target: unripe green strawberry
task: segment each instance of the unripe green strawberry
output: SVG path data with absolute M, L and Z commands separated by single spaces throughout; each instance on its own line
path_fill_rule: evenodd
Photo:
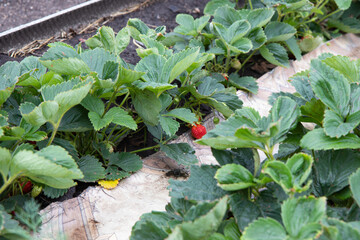
M 241 63 L 238 59 L 232 59 L 231 62 L 231 67 L 238 70 L 241 69 L 242 64 Z
M 41 192 L 42 190 L 42 186 L 34 185 L 32 190 L 31 192 L 31 196 L 34 198 L 38 196 Z
M 218 117 L 214 117 L 213 122 L 214 124 L 218 124 L 220 121 Z
M 196 139 L 200 139 L 207 133 L 206 128 L 202 125 L 200 124 L 196 124 L 192 126 L 191 130 L 192 136 Z

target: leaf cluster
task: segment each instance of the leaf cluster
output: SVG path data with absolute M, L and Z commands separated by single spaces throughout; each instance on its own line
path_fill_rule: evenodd
M 295 75 L 291 78 L 291 83 L 297 90 L 295 94 L 280 93 L 274 94 L 270 100 L 273 106 L 268 116 L 261 117 L 257 111 L 251 108 L 244 108 L 236 110 L 234 115 L 219 124 L 196 143 L 210 146 L 219 165 L 192 166 L 190 178 L 184 181 L 169 180 L 171 201 L 167 206 L 165 212 L 154 212 L 143 215 L 133 227 L 131 239 L 240 239 L 244 240 L 265 239 L 322 239 L 359 239 L 360 207 L 359 189 L 360 183 L 360 156 L 358 152 L 358 128 L 360 123 L 355 119 L 358 111 L 357 96 L 360 66 L 358 60 L 351 60 L 346 57 L 326 54 L 312 60 L 310 69 Z M 259 152 L 264 153 L 266 157 L 261 161 Z M 280 146 L 276 155 L 274 146 Z M 211 218 L 216 211 L 218 219 Z

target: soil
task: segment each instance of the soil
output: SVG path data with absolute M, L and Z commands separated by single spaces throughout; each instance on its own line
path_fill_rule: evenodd
M 56 0 L 0 0 L 0 33 L 10 29 L 21 25 L 41 18 L 46 16 L 71 7 L 72 7 L 89 0 L 64 0 L 60 1 Z
M 167 32 L 171 31 L 178 25 L 175 21 L 176 15 L 180 13 L 185 13 L 193 15 L 195 17 L 201 17 L 204 7 L 209 0 L 200 0 L 196 1 L 190 0 L 157 0 L 131 13 L 113 18 L 104 18 L 106 25 L 112 27 L 116 33 L 117 32 L 127 25 L 126 24 L 129 18 L 139 18 L 151 27 L 166 25 Z M 248 63 L 248 67 L 243 68 L 241 75 L 252 76 L 257 78 L 274 67 L 273 65 L 267 63 L 260 56 L 256 56 Z M 133 135 L 126 140 L 124 145 L 118 146 L 116 149 L 122 151 L 124 148 L 128 151 L 134 150 L 134 146 L 140 143 L 140 148 L 154 145 L 153 138 L 149 132 L 147 135 L 146 145 L 143 144 L 144 138 L 144 132 L 142 131 L 137 134 Z M 77 34 L 80 29 L 70 29 L 66 38 L 62 39 L 64 42 L 74 46 L 94 35 L 98 26 L 89 29 L 85 34 Z M 78 195 L 89 185 L 79 184 L 79 185 L 70 190 L 66 195 L 59 199 L 49 199 L 41 195 L 39 197 L 43 208 L 54 201 L 69 199 Z M 134 64 L 141 59 L 137 56 L 134 45 L 130 44 L 128 48 L 120 56 L 127 62 Z M 13 58 L 5 54 L 0 54 L 0 66 L 8 61 L 21 61 L 25 56 Z M 40 56 L 47 50 L 47 47 L 43 47 L 31 53 L 31 55 Z M 138 154 L 142 157 L 148 156 L 154 152 L 152 150 Z M 36 6 L 40 5 L 49 0 L 36 0 Z M 188 128 L 184 127 L 178 132 L 182 133 L 188 130 Z M 0 8 L 6 2 L 11 2 L 0 0 Z M 204 107 L 204 113 L 209 112 L 205 105 Z M 29 0 L 25 2 L 35 2 L 33 0 Z M 83 2 L 85 1 L 77 0 L 77 2 Z M 71 1 L 63 1 L 64 3 Z M 52 0 L 48 2 L 56 1 Z

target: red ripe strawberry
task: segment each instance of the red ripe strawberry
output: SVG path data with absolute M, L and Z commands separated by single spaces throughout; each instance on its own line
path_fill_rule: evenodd
M 31 192 L 32 188 L 32 183 L 31 181 L 27 181 L 27 182 L 22 184 L 21 186 L 22 188 L 22 192 L 25 194 Z
M 222 73 L 222 74 L 226 81 L 228 81 L 228 75 L 226 73 Z
M 192 136 L 196 139 L 200 139 L 207 133 L 206 128 L 202 125 L 200 124 L 196 124 L 192 126 L 191 130 Z

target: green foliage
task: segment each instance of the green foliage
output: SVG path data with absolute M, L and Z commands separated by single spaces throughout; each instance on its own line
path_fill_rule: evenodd
M 206 105 L 220 112 L 227 119 L 197 142 L 213 147 L 213 153 L 221 166 L 192 166 L 191 177 L 186 181 L 171 180 L 170 193 L 173 198 L 165 213 L 156 212 L 145 216 L 134 228 L 132 239 L 238 239 L 243 234 L 242 239 L 261 239 L 259 224 L 275 229 L 274 239 L 296 239 L 317 237 L 329 239 L 358 235 L 357 225 L 326 218 L 324 211 L 325 198 L 314 199 L 298 196 L 305 195 L 325 196 L 339 206 L 354 206 L 351 191 L 355 189 L 357 175 L 352 175 L 349 188 L 349 177 L 358 167 L 357 154 L 347 149 L 356 149 L 360 147 L 359 133 L 360 113 L 359 62 L 344 57 L 327 55 L 312 61 L 310 70 L 296 75 L 291 80 L 298 94 L 279 93 L 271 98 L 273 106 L 269 116 L 263 118 L 253 109 L 243 107 L 235 92 L 238 88 L 256 94 L 258 88 L 254 78 L 238 74 L 257 52 L 270 63 L 288 67 L 291 54 L 300 60 L 302 52 L 311 51 L 325 39 L 330 39 L 341 31 L 359 33 L 359 3 L 348 1 L 248 1 L 243 9 L 238 9 L 238 4 L 228 0 L 211 0 L 204 9 L 205 16 L 195 19 L 191 15 L 180 14 L 175 18 L 178 24 L 173 33 L 166 34 L 166 28 L 162 26 L 152 29 L 139 19 L 129 19 L 126 27 L 115 33 L 110 27 L 104 26 L 85 42 L 89 49 L 83 49 L 80 44 L 76 48 L 64 43 L 51 43 L 47 52 L 40 57 L 29 57 L 20 62 L 8 62 L 0 67 L 0 185 L 0 200 L 23 193 L 22 184 L 31 181 L 37 191 L 42 190 L 47 197 L 54 198 L 64 195 L 77 181 L 94 182 L 100 179 L 113 180 L 125 178 L 142 167 L 142 161 L 136 152 L 151 149 L 159 149 L 182 165 L 189 166 L 197 162 L 192 148 L 187 144 L 165 144 L 176 136 L 181 124 L 193 124 L 199 120 L 201 106 Z M 150 132 L 159 144 L 130 152 L 121 152 L 119 145 L 129 136 L 144 130 Z M 27 239 L 31 238 L 5 210 L 0 208 L 0 236 L 6 239 Z M 28 202 L 19 210 L 15 218 L 30 231 L 37 231 L 40 223 L 35 202 Z M 134 66 L 123 61 L 120 56 L 132 39 L 138 47 L 137 52 L 142 59 Z M 321 221 L 317 216 L 298 225 L 287 212 L 289 208 L 324 217 Z M 308 122 L 316 125 L 314 130 L 306 130 L 300 122 Z M 258 151 L 263 151 L 267 159 L 261 165 Z M 280 144 L 279 160 L 274 153 L 276 144 Z M 339 153 L 345 156 L 341 166 L 337 165 Z M 248 210 L 240 209 L 241 204 L 247 206 Z M 353 193 L 354 200 L 359 201 L 358 196 Z
M 170 190 L 171 202 L 164 212 L 145 214 L 139 222 L 135 224 L 132 235 L 135 239 L 153 233 L 152 239 L 233 239 L 252 240 L 273 239 L 277 240 L 302 239 L 358 239 L 360 235 L 358 214 L 360 198 L 358 192 L 360 163 L 358 149 L 358 123 L 348 128 L 343 125 L 352 120 L 350 116 L 358 111 L 358 102 L 351 96 L 357 96 L 358 68 L 357 62 L 344 57 L 334 56 L 328 54 L 312 61 L 310 70 L 295 75 L 291 82 L 298 92 L 293 94 L 280 93 L 273 96 L 271 102 L 273 106 L 268 116 L 261 117 L 259 113 L 250 107 L 236 110 L 234 115 L 217 125 L 197 142 L 212 147 L 212 152 L 220 166 L 206 165 L 191 167 L 191 175 L 186 181 L 170 180 Z M 228 214 L 219 216 L 217 220 L 222 219 L 220 226 L 216 220 L 211 228 L 206 224 L 198 225 L 204 218 L 204 213 L 215 206 L 213 201 L 221 201 L 228 197 Z M 336 137 L 327 136 L 326 123 L 328 119 L 340 119 L 345 123 L 339 125 L 336 132 L 344 131 L 344 136 Z M 302 122 L 313 123 L 315 128 L 307 129 L 303 127 Z M 157 227 L 149 228 L 153 222 L 159 222 L 159 215 L 163 216 Z M 258 151 L 263 152 L 266 157 L 261 163 Z M 275 144 L 280 144 L 278 154 L 274 155 Z M 209 86 L 206 91 L 214 89 Z M 326 115 L 331 111 L 334 115 Z
M 0 227 L 1 225 L 0 236 L 4 239 L 15 239 L 28 240 L 32 239 L 32 236 L 19 225 L 19 222 L 11 218 L 11 215 L 5 211 L 4 207 L 0 204 L 0 211 L 1 215 L 0 219 Z

